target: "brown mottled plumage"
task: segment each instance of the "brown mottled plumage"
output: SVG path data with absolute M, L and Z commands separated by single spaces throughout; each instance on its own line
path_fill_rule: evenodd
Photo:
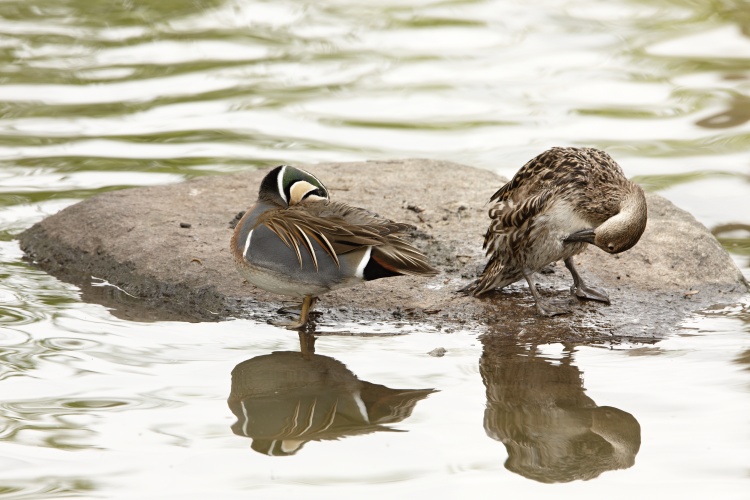
M 306 326 L 309 312 L 318 296 L 333 290 L 380 278 L 404 275 L 431 276 L 437 274 L 422 253 L 399 236 L 411 226 L 388 220 L 364 209 L 329 201 L 328 191 L 318 179 L 308 172 L 289 166 L 279 166 L 267 174 L 260 186 L 257 202 L 243 217 L 236 226 L 230 245 L 237 267 L 249 282 L 263 289 L 278 294 L 304 298 L 299 320 L 283 325 L 295 329 Z
M 494 289 L 502 288 L 523 278 L 528 282 L 539 312 L 544 315 L 562 314 L 570 311 L 565 306 L 544 301 L 540 297 L 531 275 L 554 261 L 563 260 L 573 277 L 574 284 L 571 290 L 577 297 L 610 303 L 606 292 L 585 285 L 574 267 L 572 257 L 584 250 L 587 243 L 593 244 L 609 253 L 617 253 L 627 250 L 637 243 L 646 226 L 647 212 L 645 197 L 641 188 L 627 179 L 618 165 L 606 152 L 591 148 L 556 148 L 544 152 L 524 165 L 509 182 L 502 186 L 489 200 L 496 203 L 489 210 L 491 222 L 485 236 L 484 247 L 489 260 L 480 278 L 463 290 L 476 296 Z

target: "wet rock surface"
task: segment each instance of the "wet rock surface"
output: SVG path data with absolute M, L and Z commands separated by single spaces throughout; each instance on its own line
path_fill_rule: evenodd
M 302 165 L 325 183 L 334 199 L 369 209 L 389 218 L 413 224 L 412 239 L 442 273 L 433 278 L 396 277 L 372 282 L 323 295 L 316 305 L 318 328 L 344 332 L 355 323 L 360 331 L 373 323 L 410 324 L 446 331 L 468 328 L 529 341 L 600 341 L 621 338 L 644 340 L 661 338 L 693 311 L 733 303 L 749 289 L 739 269 L 709 231 L 690 215 L 657 195 L 648 194 L 649 218 L 647 229 L 635 248 L 614 257 L 591 246 L 575 260 L 586 281 L 608 290 L 612 305 L 576 301 L 572 314 L 550 318 L 539 317 L 524 282 L 479 298 L 468 297 L 455 292 L 480 273 L 485 261 L 481 246 L 488 223 L 486 200 L 505 180 L 491 172 L 444 161 L 412 159 L 391 161 Z M 228 246 L 237 214 L 249 208 L 256 199 L 258 186 L 266 171 L 255 171 L 233 175 L 205 177 L 174 185 L 130 189 L 102 194 L 74 205 L 38 223 L 20 235 L 21 246 L 32 261 L 51 274 L 81 286 L 84 300 L 105 304 L 119 317 L 139 321 L 160 319 L 198 321 L 243 317 L 264 321 L 278 318 L 277 310 L 289 299 L 262 291 L 245 282 L 236 271 Z M 542 296 L 568 297 L 572 279 L 561 262 L 538 275 Z

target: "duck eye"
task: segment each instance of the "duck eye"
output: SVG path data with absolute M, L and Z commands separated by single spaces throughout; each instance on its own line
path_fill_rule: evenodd
M 610 251 L 614 251 L 615 249 L 614 245 L 611 243 L 610 242 L 607 246 Z

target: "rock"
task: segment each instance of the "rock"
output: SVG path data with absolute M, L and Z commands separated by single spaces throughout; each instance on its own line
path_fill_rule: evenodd
M 688 214 L 657 195 L 648 194 L 649 225 L 637 246 L 614 257 L 592 247 L 575 259 L 584 277 L 608 290 L 613 305 L 585 302 L 578 304 L 571 315 L 548 318 L 538 317 L 530 294 L 522 282 L 478 299 L 455 293 L 482 270 L 485 260 L 481 246 L 488 223 L 486 200 L 505 180 L 488 171 L 443 161 L 410 159 L 404 160 L 301 166 L 311 171 L 327 185 L 333 199 L 364 207 L 394 220 L 413 224 L 412 239 L 442 273 L 433 278 L 400 277 L 379 280 L 324 295 L 316 306 L 319 322 L 329 326 L 352 322 L 364 328 L 375 322 L 404 323 L 445 330 L 475 329 L 511 337 L 522 336 L 530 341 L 600 341 L 620 337 L 643 340 L 660 338 L 693 311 L 718 304 L 735 302 L 749 288 L 738 267 L 709 231 Z M 22 249 L 41 268 L 62 279 L 81 285 L 84 299 L 111 306 L 115 315 L 135 320 L 164 319 L 198 321 L 243 317 L 264 321 L 272 320 L 285 299 L 246 284 L 235 270 L 228 246 L 237 214 L 253 205 L 264 170 L 231 175 L 204 177 L 173 185 L 129 189 L 101 194 L 67 208 L 31 227 L 19 236 Z M 560 262 L 539 276 L 543 294 L 567 295 L 572 278 Z M 107 281 L 127 293 L 112 287 L 91 286 L 92 276 Z M 179 224 L 190 219 L 190 227 Z

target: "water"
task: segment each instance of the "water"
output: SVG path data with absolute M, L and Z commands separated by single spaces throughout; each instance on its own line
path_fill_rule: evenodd
M 0 4 L 0 477 L 0 498 L 201 498 L 376 497 L 423 493 L 439 498 L 501 494 L 590 498 L 679 497 L 747 498 L 750 487 L 750 301 L 697 313 L 657 344 L 604 346 L 502 345 L 478 332 L 439 333 L 359 324 L 363 337 L 323 336 L 316 343 L 315 365 L 332 377 L 274 360 L 301 349 L 295 333 L 245 321 L 204 324 L 123 321 L 100 306 L 81 302 L 78 288 L 55 279 L 25 263 L 15 238 L 24 228 L 72 203 L 107 190 L 158 184 L 279 164 L 424 156 L 457 161 L 510 175 L 527 160 L 551 145 L 586 145 L 606 148 L 632 177 L 692 213 L 718 235 L 746 276 L 750 276 L 750 51 L 750 10 L 745 2 L 543 0 L 516 2 L 498 0 L 382 2 L 376 7 L 350 0 L 330 2 L 160 1 L 6 0 Z M 296 413 L 315 418 L 318 440 L 282 439 L 275 447 L 290 456 L 268 457 L 274 423 Z M 285 387 L 255 384 L 259 372 Z M 342 403 L 337 414 L 325 405 L 334 396 Z M 441 358 L 425 354 L 440 346 L 447 350 Z M 308 392 L 299 389 L 299 379 L 312 381 Z

